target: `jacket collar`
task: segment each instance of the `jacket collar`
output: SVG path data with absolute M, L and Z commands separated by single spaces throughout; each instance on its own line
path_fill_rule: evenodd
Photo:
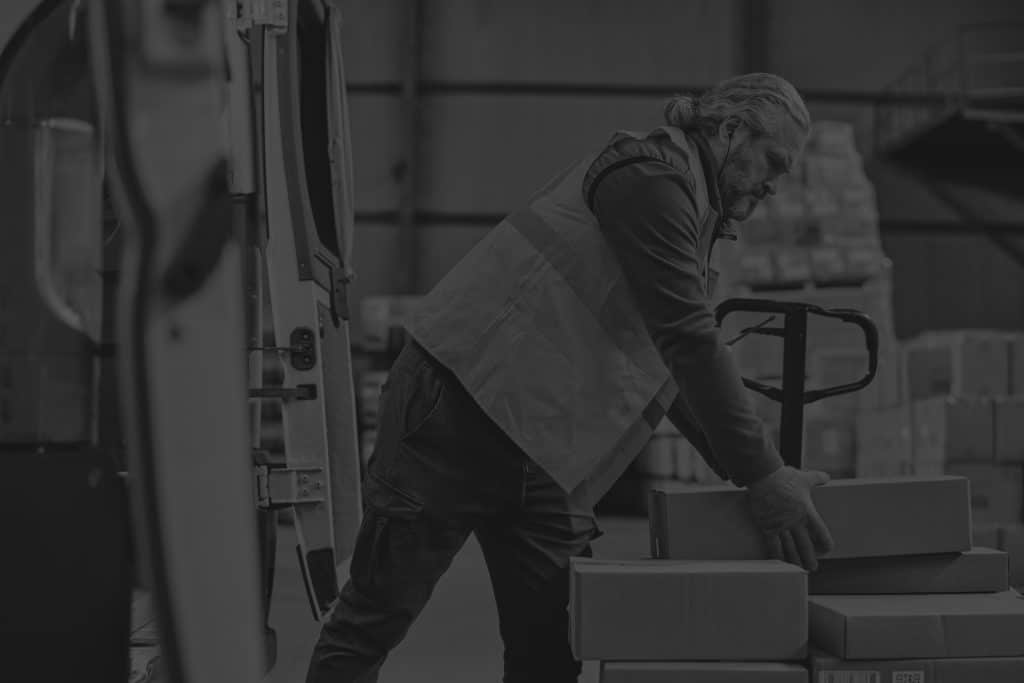
M 707 186 L 709 202 L 716 215 L 715 228 L 715 237 L 732 240 L 737 240 L 736 232 L 731 229 L 731 221 L 725 218 L 721 202 L 720 189 L 716 181 L 720 168 L 707 140 L 701 132 L 693 131 L 690 136 L 698 150 Z

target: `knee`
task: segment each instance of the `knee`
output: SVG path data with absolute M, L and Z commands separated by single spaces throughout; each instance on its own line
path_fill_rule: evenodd
M 400 606 L 389 604 L 359 589 L 357 585 L 350 581 L 345 584 L 330 617 L 323 627 L 317 648 L 341 655 L 371 658 L 384 657 L 401 641 L 410 628 L 414 618 L 413 611 Z

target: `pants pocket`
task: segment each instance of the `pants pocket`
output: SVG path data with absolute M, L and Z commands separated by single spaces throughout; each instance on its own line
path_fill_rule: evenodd
M 383 595 L 394 591 L 407 577 L 401 576 L 403 567 L 410 565 L 409 560 L 419 552 L 418 523 L 422 516 L 423 505 L 410 495 L 396 489 L 370 473 L 364 492 L 364 516 L 353 552 L 351 570 L 353 580 L 362 590 Z

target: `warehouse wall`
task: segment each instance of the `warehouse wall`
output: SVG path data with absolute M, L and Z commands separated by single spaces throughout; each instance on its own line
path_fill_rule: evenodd
M 878 90 L 894 79 L 933 42 L 949 34 L 958 23 L 1024 18 L 1024 4 L 1011 0 L 952 0 L 854 1 L 778 0 L 759 4 L 760 38 L 753 52 L 746 31 L 748 4 L 739 0 L 682 2 L 662 0 L 626 3 L 616 0 L 573 0 L 506 3 L 495 0 L 453 0 L 443 3 L 424 1 L 421 79 L 458 83 L 567 83 L 585 85 L 662 86 L 668 93 L 681 86 L 701 86 L 752 67 L 779 72 L 804 89 Z M 516 94 L 429 92 L 421 97 L 416 198 L 417 209 L 434 215 L 416 226 L 417 275 L 413 294 L 427 290 L 476 242 L 491 223 L 487 217 L 513 209 L 544 180 L 621 128 L 642 128 L 660 124 L 661 96 L 570 94 Z M 401 167 L 405 154 L 403 101 L 394 86 L 403 78 L 403 50 L 408 44 L 405 0 L 354 0 L 343 4 L 348 30 L 346 50 L 355 140 L 356 186 L 359 213 L 356 254 L 360 277 L 355 293 L 400 293 L 399 231 L 393 213 L 399 208 Z M 814 100 L 809 103 L 814 117 L 853 121 L 861 151 L 870 154 L 873 112 L 871 104 Z M 993 258 L 987 264 L 1017 278 L 1014 265 Z M 893 243 L 914 250 L 913 236 L 899 236 Z

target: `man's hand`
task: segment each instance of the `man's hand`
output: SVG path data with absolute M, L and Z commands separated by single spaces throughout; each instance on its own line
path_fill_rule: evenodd
M 812 571 L 818 568 L 817 555 L 827 553 L 833 549 L 833 539 L 813 503 L 811 496 L 811 488 L 829 482 L 829 476 L 824 472 L 799 470 L 788 466 L 784 466 L 748 486 L 748 499 L 755 522 L 768 539 L 770 557 L 784 560 Z

